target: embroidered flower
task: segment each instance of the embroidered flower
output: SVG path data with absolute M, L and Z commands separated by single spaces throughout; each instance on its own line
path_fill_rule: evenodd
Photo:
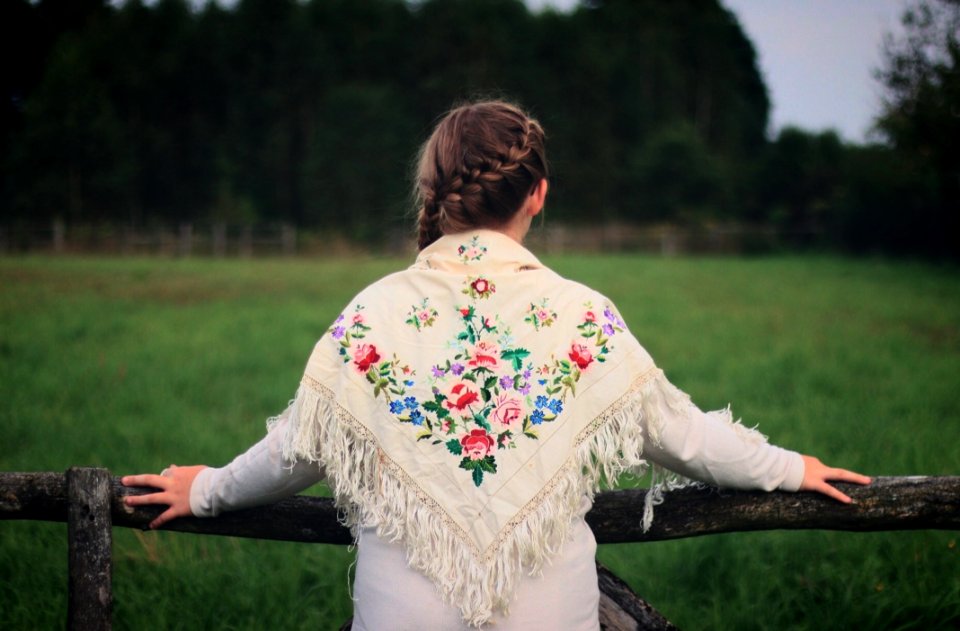
M 622 329 L 626 327 L 625 322 L 616 315 L 610 307 L 606 307 L 604 310 L 604 315 L 610 322 L 614 323 L 618 327 Z
M 457 250 L 462 262 L 466 263 L 474 261 L 479 261 L 486 252 L 488 248 L 479 244 L 479 236 L 475 235 L 467 244 L 460 245 Z
M 429 305 L 429 298 L 424 298 L 419 306 L 413 305 L 407 314 L 405 323 L 415 327 L 418 332 L 423 328 L 432 327 L 439 315 L 437 310 Z
M 331 332 L 333 339 L 340 339 L 344 336 L 346 329 L 342 326 L 334 326 Z
M 375 346 L 371 344 L 359 344 L 354 352 L 353 359 L 354 363 L 359 371 L 365 372 L 369 369 L 371 365 L 380 360 L 380 356 Z
M 496 343 L 483 340 L 477 343 L 471 351 L 472 359 L 468 361 L 468 365 L 480 368 L 492 369 L 497 366 L 500 350 Z
M 404 411 L 405 407 L 401 401 L 397 400 L 391 400 L 389 406 L 390 410 L 392 414 L 397 415 Z
M 543 327 L 548 327 L 552 325 L 557 318 L 557 313 L 548 307 L 548 299 L 544 298 L 539 304 L 531 303 L 526 315 L 525 314 L 524 321 L 533 325 L 536 331 Z
M 463 436 L 460 440 L 465 456 L 471 460 L 481 460 L 490 454 L 495 444 L 495 440 L 483 429 L 474 429 L 467 435 Z
M 424 420 L 422 413 L 419 409 L 411 410 L 410 417 L 410 421 L 415 425 L 419 426 L 423 424 Z
M 495 399 L 494 407 L 491 415 L 494 420 L 500 425 L 508 428 L 524 418 L 526 411 L 523 402 L 518 398 L 505 393 Z
M 475 299 L 485 299 L 491 296 L 496 291 L 495 284 L 482 277 L 471 277 L 467 279 L 467 286 L 461 292 Z
M 459 363 L 455 363 L 450 366 L 450 371 L 453 375 L 458 376 L 462 375 L 465 369 L 465 366 Z
M 446 393 L 446 399 L 444 403 L 448 409 L 469 414 L 468 407 L 480 400 L 480 396 L 479 391 L 475 383 L 467 380 L 455 381 Z
M 593 361 L 593 356 L 589 349 L 586 345 L 573 342 L 568 355 L 570 360 L 577 364 L 578 368 L 581 370 L 585 370 Z

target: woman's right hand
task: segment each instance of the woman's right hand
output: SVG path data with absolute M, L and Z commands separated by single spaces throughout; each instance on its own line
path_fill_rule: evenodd
M 201 470 L 208 468 L 204 465 L 180 466 L 172 464 L 160 474 L 143 474 L 123 476 L 120 481 L 124 486 L 135 487 L 153 487 L 161 491 L 142 495 L 129 495 L 124 498 L 125 505 L 132 506 L 150 505 L 159 504 L 169 507 L 148 525 L 154 529 L 175 518 L 192 515 L 190 507 L 190 490 L 194 480 Z

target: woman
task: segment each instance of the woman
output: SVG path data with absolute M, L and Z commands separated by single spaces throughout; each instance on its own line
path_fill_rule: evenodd
M 325 479 L 358 539 L 354 629 L 456 629 L 495 624 L 497 629 L 598 629 L 598 592 L 594 565 L 595 541 L 583 518 L 601 481 L 654 464 L 654 484 L 641 519 L 647 527 L 664 489 L 686 483 L 684 476 L 726 487 L 818 491 L 845 503 L 851 500 L 827 481 L 869 482 L 868 478 L 768 444 L 761 435 L 732 421 L 729 411 L 703 413 L 665 378 L 604 295 L 552 273 L 521 245 L 534 217 L 542 211 L 549 184 L 541 125 L 511 104 L 484 101 L 459 107 L 445 115 L 422 149 L 416 181 L 420 254 L 412 267 L 373 283 L 352 301 L 316 345 L 295 398 L 284 413 L 270 421 L 267 437 L 222 469 L 171 466 L 160 475 L 126 476 L 123 484 L 156 487 L 161 492 L 125 498 L 129 505 L 167 504 L 151 528 L 183 515 L 211 516 L 226 510 L 275 501 Z

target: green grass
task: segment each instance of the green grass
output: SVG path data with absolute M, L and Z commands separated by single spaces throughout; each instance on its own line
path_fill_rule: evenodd
M 405 264 L 396 260 L 289 261 L 244 262 L 25 258 L 0 260 L 0 470 L 63 470 L 72 465 L 104 466 L 119 473 L 159 470 L 171 462 L 222 464 L 262 435 L 264 418 L 280 410 L 292 395 L 312 345 L 351 296 L 366 283 Z M 625 255 L 549 259 L 557 271 L 602 290 L 618 304 L 632 330 L 673 380 L 706 409 L 732 405 L 748 424 L 758 423 L 774 442 L 874 475 L 960 474 L 960 271 L 916 264 L 813 258 L 662 260 Z M 948 629 L 960 624 L 960 549 L 952 532 L 852 534 L 815 531 L 737 534 L 669 542 L 601 547 L 599 558 L 683 629 Z M 350 613 L 347 569 L 352 555 L 345 548 L 117 530 L 115 535 L 115 624 L 118 629 L 185 629 L 336 628 Z M 0 525 L 0 629 L 62 628 L 66 606 L 65 525 L 4 521 Z

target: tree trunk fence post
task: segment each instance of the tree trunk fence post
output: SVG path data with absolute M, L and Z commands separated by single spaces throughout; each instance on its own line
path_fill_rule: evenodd
M 222 258 L 226 255 L 227 247 L 227 233 L 226 224 L 222 222 L 216 222 L 212 228 L 212 252 L 215 258 Z
M 52 249 L 55 254 L 63 254 L 65 247 L 65 235 L 66 231 L 64 222 L 61 220 L 54 220 L 52 227 Z
M 866 532 L 921 529 L 960 530 L 960 476 L 926 477 L 875 477 L 869 486 L 836 483 L 856 501 L 848 506 L 812 493 L 798 493 L 722 490 L 707 486 L 670 491 L 651 528 L 645 532 L 639 525 L 647 491 L 636 489 L 600 492 L 586 518 L 598 543 L 657 541 L 722 533 L 780 529 L 822 529 Z M 123 496 L 153 492 L 145 488 L 126 488 L 105 469 L 71 468 L 65 474 L 52 472 L 0 472 L 0 520 L 66 521 L 68 525 L 69 573 L 68 630 L 106 630 L 111 628 L 111 547 L 113 526 L 144 529 L 163 509 L 159 507 L 127 507 Z M 270 505 L 234 511 L 209 519 L 179 518 L 162 529 L 190 533 L 289 541 L 348 545 L 353 541 L 349 531 L 340 524 L 337 510 L 331 498 L 295 496 Z M 600 625 L 604 631 L 669 631 L 676 628 L 606 568 L 598 564 L 598 585 L 600 589 Z M 350 620 L 340 628 L 350 629 Z
M 68 530 L 68 615 L 67 628 L 71 631 L 98 631 L 110 629 L 112 612 L 112 565 L 111 558 L 112 536 L 111 501 L 112 494 L 110 473 L 105 469 L 73 467 L 66 472 L 66 481 L 68 500 L 67 520 Z

